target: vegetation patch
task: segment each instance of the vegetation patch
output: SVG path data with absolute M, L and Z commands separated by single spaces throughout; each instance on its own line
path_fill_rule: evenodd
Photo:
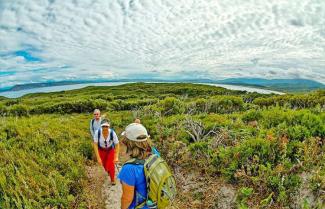
M 248 208 L 323 208 L 325 196 L 325 92 L 321 90 L 304 94 L 270 95 L 232 91 L 217 87 L 189 84 L 148 84 L 139 83 L 110 87 L 89 87 L 84 89 L 54 93 L 33 94 L 17 99 L 0 99 L 0 208 L 88 208 L 90 197 L 85 194 L 89 191 L 86 169 L 92 156 L 91 140 L 88 134 L 90 115 L 94 108 L 100 108 L 107 118 L 111 120 L 113 128 L 120 134 L 124 127 L 138 117 L 147 128 L 154 142 L 175 173 L 180 193 L 176 203 L 179 208 L 225 208 L 229 207 Z M 232 195 L 227 201 L 224 195 Z M 301 197 L 302 201 L 298 201 L 296 197 Z

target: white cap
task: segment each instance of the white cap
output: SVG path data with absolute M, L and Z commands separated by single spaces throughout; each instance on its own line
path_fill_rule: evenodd
M 137 123 L 133 123 L 129 125 L 125 128 L 125 130 L 122 134 L 122 136 L 124 136 L 128 139 L 134 141 L 141 142 L 146 141 L 149 136 L 147 131 L 145 127 L 141 124 Z M 142 139 L 136 139 L 140 136 L 146 136 L 146 138 Z
M 105 122 L 101 124 L 101 127 L 105 126 L 109 126 L 111 125 L 107 122 Z
M 105 119 L 104 119 L 102 120 L 101 121 L 101 127 L 106 126 L 108 126 L 109 128 L 110 124 L 109 120 Z

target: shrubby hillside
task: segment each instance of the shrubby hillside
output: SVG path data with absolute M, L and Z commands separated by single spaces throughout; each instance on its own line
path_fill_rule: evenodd
M 325 91 L 321 90 L 304 94 L 270 95 L 233 91 L 211 86 L 188 84 L 149 84 L 139 83 L 112 87 L 89 87 L 85 89 L 54 93 L 32 94 L 16 99 L 0 99 L 0 148 L 2 153 L 0 163 L 0 208 L 88 208 L 92 197 L 87 189 L 85 166 L 91 164 L 91 145 L 87 129 L 93 108 L 100 108 L 112 122 L 113 126 L 118 133 L 136 117 L 140 117 L 143 123 L 148 129 L 152 138 L 174 171 L 179 189 L 179 194 L 173 208 L 324 208 L 325 190 Z

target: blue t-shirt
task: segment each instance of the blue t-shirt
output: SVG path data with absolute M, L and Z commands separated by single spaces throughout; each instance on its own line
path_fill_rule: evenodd
M 134 186 L 135 188 L 135 196 L 133 200 L 131 206 L 130 204 L 129 209 L 133 209 L 135 208 L 137 203 L 139 204 L 145 201 L 146 201 L 147 193 L 146 184 L 146 180 L 144 172 L 144 168 L 143 165 L 125 164 L 122 168 L 118 176 L 119 179 L 124 183 L 130 186 Z M 149 209 L 147 208 L 149 207 L 145 206 L 141 209 Z

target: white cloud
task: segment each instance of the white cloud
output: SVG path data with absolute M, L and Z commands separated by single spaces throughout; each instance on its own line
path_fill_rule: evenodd
M 325 1 L 321 0 L 268 0 L 159 0 L 117 0 L 105 1 L 99 0 L 67 1 L 49 0 L 17 0 L 0 2 L 0 87 L 18 83 L 71 79 L 118 78 L 146 75 L 157 77 L 193 77 L 222 78 L 242 76 L 276 78 L 309 78 L 325 83 Z M 40 58 L 43 62 L 29 62 L 13 55 L 14 51 L 30 50 L 31 55 Z M 16 71 L 14 75 L 6 75 L 6 72 Z

